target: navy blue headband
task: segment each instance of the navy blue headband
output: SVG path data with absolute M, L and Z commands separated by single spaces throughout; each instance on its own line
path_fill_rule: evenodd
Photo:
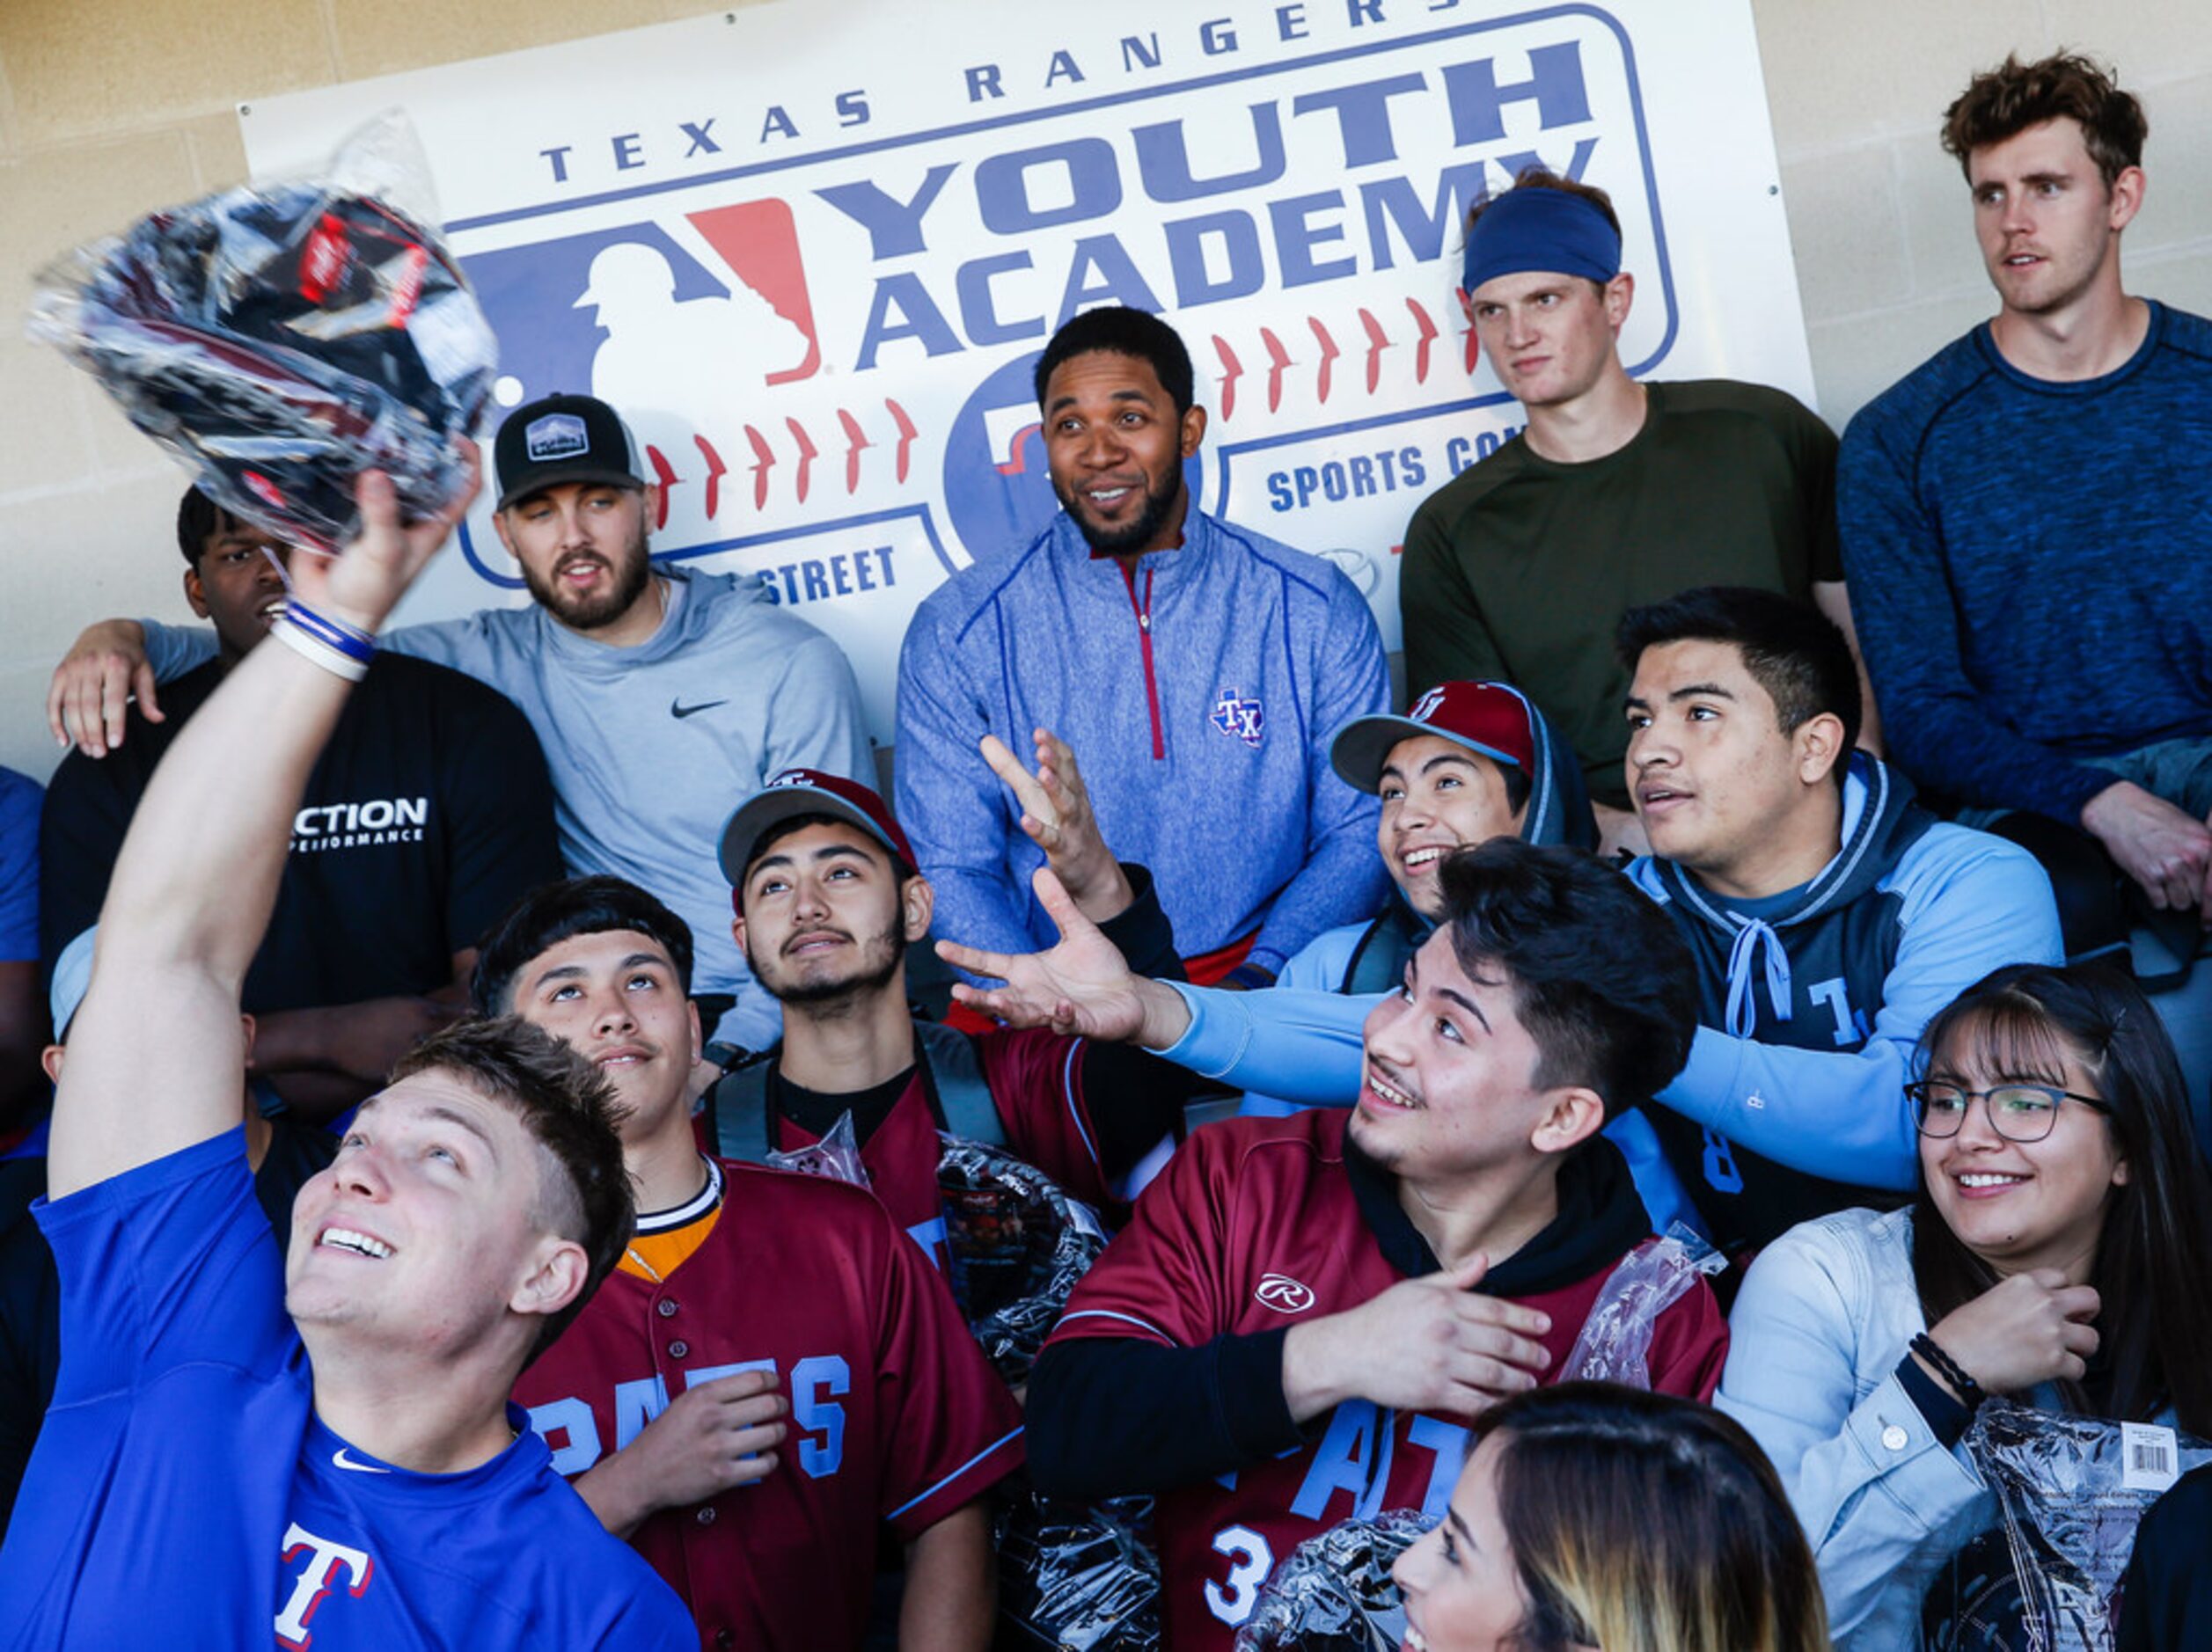
M 1500 275 L 1532 272 L 1564 274 L 1606 282 L 1620 273 L 1622 239 L 1593 201 L 1565 191 L 1544 186 L 1518 187 L 1493 200 L 1476 221 L 1467 240 L 1463 268 L 1464 291 L 1471 296 L 1481 284 Z

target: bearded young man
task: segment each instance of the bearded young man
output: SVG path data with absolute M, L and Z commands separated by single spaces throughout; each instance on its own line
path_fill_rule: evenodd
M 518 408 L 502 422 L 494 443 L 498 536 L 518 563 L 534 604 L 397 629 L 383 640 L 392 651 L 447 664 L 501 691 L 536 727 L 553 772 L 562 856 L 570 873 L 619 875 L 669 902 L 699 937 L 697 987 L 709 1030 L 708 1059 L 723 1067 L 774 1039 L 776 1006 L 755 984 L 728 932 L 714 851 L 729 802 L 793 765 L 872 779 L 873 764 L 850 664 L 827 636 L 779 607 L 759 581 L 651 566 L 647 535 L 660 502 L 631 431 L 612 406 L 587 396 L 554 395 Z M 154 688 L 209 657 L 215 642 L 205 633 L 121 619 L 92 627 L 57 669 L 48 703 L 53 732 L 98 757 L 122 739 L 126 695 L 136 693 L 143 714 L 159 720 Z
M 1025 891 L 1044 857 L 1021 831 L 1018 809 L 970 755 L 986 734 L 1017 745 L 1044 727 L 1080 751 L 1101 831 L 1119 855 L 1150 867 L 1193 981 L 1263 986 L 1316 934 L 1377 910 L 1388 883 L 1371 848 L 1378 808 L 1331 771 L 1329 735 L 1355 717 L 1388 710 L 1388 665 L 1372 613 L 1347 578 L 1328 564 L 1196 510 L 1184 476 L 1206 428 L 1183 340 L 1159 318 L 1118 307 L 1087 311 L 1059 329 L 1041 355 L 1035 376 L 1051 481 L 1064 508 L 1027 548 L 963 569 L 922 603 L 906 635 L 899 665 L 897 813 L 935 891 L 939 932 L 1007 952 L 1050 944 L 1051 923 Z

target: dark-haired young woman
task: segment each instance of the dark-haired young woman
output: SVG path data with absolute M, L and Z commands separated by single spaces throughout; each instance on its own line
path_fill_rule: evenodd
M 1942 1564 L 1996 1518 L 1994 1501 L 1959 1444 L 1984 1395 L 2092 1417 L 2164 1422 L 2201 1435 L 2212 1425 L 2212 1179 L 2194 1142 L 2174 1050 L 2151 1005 L 2130 980 L 2103 969 L 2015 966 L 1991 974 L 1932 1020 L 1921 1041 L 1921 1077 L 1907 1092 L 1920 1129 L 1921 1191 L 1910 1209 L 1886 1214 L 1849 1210 L 1796 1227 L 1759 1256 L 1739 1297 L 1719 1405 L 1741 1421 L 1775 1461 L 1814 1546 L 1839 1647 L 1891 1650 L 1917 1643 L 1923 1594 Z

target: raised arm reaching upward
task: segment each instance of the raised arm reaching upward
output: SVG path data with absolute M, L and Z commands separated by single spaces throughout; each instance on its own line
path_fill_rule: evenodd
M 49 1192 L 56 1198 L 213 1137 L 235 1124 L 245 1056 L 238 1016 L 241 987 L 272 910 L 301 793 L 351 690 L 339 650 L 309 641 L 309 657 L 292 646 L 254 648 L 166 753 L 135 815 L 104 904 L 91 985 L 71 1029 L 70 1055 L 57 1095 L 48 1166 Z M 439 518 L 403 525 L 390 480 L 372 471 L 359 482 L 363 533 L 334 558 L 296 557 L 291 567 L 295 609 L 372 636 L 451 529 L 475 491 L 473 447 L 470 487 Z M 302 621 L 279 621 L 278 640 L 291 644 Z

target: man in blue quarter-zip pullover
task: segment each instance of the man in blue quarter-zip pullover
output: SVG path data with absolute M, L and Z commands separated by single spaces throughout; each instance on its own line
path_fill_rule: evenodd
M 2060 961 L 2058 918 L 2047 878 L 2024 849 L 1989 835 L 1943 822 L 1914 804 L 1903 777 L 1853 747 L 1860 698 L 1844 637 L 1827 618 L 1772 593 L 1711 587 L 1627 615 L 1620 650 L 1630 672 L 1630 792 L 1656 854 L 1632 863 L 1627 874 L 1672 917 L 1696 962 L 1702 1007 L 1688 1064 L 1646 1111 L 1666 1162 L 1630 1155 L 1637 1187 L 1655 1220 L 1676 1210 L 1682 1190 L 1721 1247 L 1740 1254 L 1811 1217 L 1909 1189 L 1915 1175 L 1915 1127 L 1902 1092 L 1912 1052 L 1929 1018 L 1969 984 L 2005 962 Z M 1041 1020 L 1089 1036 L 1132 1038 L 1205 1076 L 1287 1099 L 1348 1105 L 1359 1086 L 1359 1027 L 1375 998 L 1287 990 L 1234 996 L 1131 979 L 1078 917 L 1064 946 L 1042 958 L 987 960 L 1008 986 L 973 998 L 1017 1025 Z
M 1043 856 L 1019 828 L 1019 810 L 974 754 L 985 734 L 1024 749 L 1036 728 L 1050 728 L 1080 753 L 1102 831 L 1120 854 L 1150 866 L 1194 979 L 1246 986 L 1271 982 L 1287 959 L 1325 929 L 1374 914 L 1388 887 L 1372 845 L 1378 807 L 1331 771 L 1329 738 L 1351 718 L 1388 709 L 1388 666 L 1372 613 L 1347 578 L 1326 563 L 1193 510 L 1183 473 L 1205 430 L 1186 349 L 1168 325 L 1139 311 L 1088 311 L 1059 329 L 1041 356 L 1036 376 L 1051 483 L 1064 509 L 1026 550 L 978 561 L 920 605 L 902 647 L 897 694 L 897 813 L 937 895 L 937 932 L 1014 953 L 1050 943 L 1053 926 L 1027 890 Z

